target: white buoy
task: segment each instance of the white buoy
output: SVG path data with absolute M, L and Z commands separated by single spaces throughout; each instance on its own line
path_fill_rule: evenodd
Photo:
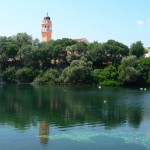
M 140 88 L 140 90 L 143 90 L 143 88 Z
M 144 88 L 145 91 L 148 89 Z
M 98 86 L 99 89 L 101 89 L 101 86 Z
M 104 103 L 107 103 L 106 99 L 105 101 L 104 99 Z

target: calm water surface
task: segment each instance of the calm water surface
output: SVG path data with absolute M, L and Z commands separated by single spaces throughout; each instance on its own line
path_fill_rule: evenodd
M 84 150 L 110 150 L 114 149 L 123 150 L 150 150 L 150 90 L 145 91 L 141 91 L 137 88 L 133 89 L 123 88 L 105 88 L 100 89 L 92 87 L 73 87 L 39 86 L 1 86 L 0 89 L 0 150 L 61 150 L 59 149 L 68 150 L 75 150 L 79 149 Z

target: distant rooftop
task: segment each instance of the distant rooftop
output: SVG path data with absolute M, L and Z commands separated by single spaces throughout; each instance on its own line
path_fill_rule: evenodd
M 145 54 L 145 58 L 150 57 L 150 46 L 144 46 L 145 49 L 148 50 L 148 53 Z
M 145 46 L 144 48 L 148 50 L 149 52 L 150 50 L 150 46 Z
M 85 38 L 82 38 L 78 39 L 72 39 L 78 42 L 83 42 L 87 44 L 89 44 L 89 41 Z
M 146 58 L 150 57 L 150 53 L 149 51 L 146 55 L 145 53 L 145 58 Z

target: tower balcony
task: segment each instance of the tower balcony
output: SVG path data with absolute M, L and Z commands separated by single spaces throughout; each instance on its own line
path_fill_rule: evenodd
M 50 29 L 42 29 L 41 32 L 52 32 L 52 30 Z

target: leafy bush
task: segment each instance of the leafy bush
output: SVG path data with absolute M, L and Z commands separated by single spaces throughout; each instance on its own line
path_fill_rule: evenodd
M 120 82 L 121 80 L 124 84 L 129 85 L 138 84 L 139 82 L 138 80 L 141 74 L 141 68 L 138 64 L 138 62 L 136 58 L 136 56 L 127 56 L 129 57 L 125 57 L 122 59 L 121 66 L 120 64 L 118 71 L 119 69 L 119 76 Z
M 137 41 L 137 42 L 132 44 L 130 48 L 130 54 L 133 55 L 134 55 L 138 58 L 139 58 L 144 55 L 144 52 L 145 50 L 142 43 L 140 42 L 142 41 Z
M 73 60 L 70 65 L 70 66 L 63 70 L 63 71 L 60 77 L 60 81 L 66 83 L 74 83 L 72 84 L 80 83 L 84 84 L 85 83 L 90 83 L 91 81 L 91 76 L 92 66 L 92 62 L 88 61 L 87 60 L 87 59 L 83 57 L 79 60 Z
M 100 80 L 99 73 L 103 70 L 99 69 L 94 69 L 96 70 L 93 70 L 91 74 L 92 78 L 94 84 L 99 84 Z
M 36 75 L 35 69 L 34 71 L 32 68 L 25 68 L 27 67 L 20 69 L 16 72 L 16 79 L 20 81 L 22 83 L 29 83 L 33 81 Z
M 16 71 L 15 67 L 10 67 L 6 68 L 6 70 L 2 73 L 2 77 L 3 81 L 7 82 L 8 83 L 14 83 L 15 81 L 15 75 Z
M 100 69 L 95 69 L 92 73 L 92 75 L 94 83 L 108 85 L 117 85 L 121 84 L 118 80 L 118 74 L 117 69 L 113 66 L 109 66 L 103 69 L 104 70 Z
M 122 85 L 122 82 L 118 81 L 111 80 L 107 80 L 102 82 L 101 81 L 101 85 L 114 86 L 118 86 Z
M 38 78 L 37 76 L 36 79 L 34 81 L 35 84 L 43 84 L 47 82 L 51 83 L 55 83 L 58 82 L 59 72 L 55 69 L 50 69 L 48 70 L 44 73 L 39 74 Z

